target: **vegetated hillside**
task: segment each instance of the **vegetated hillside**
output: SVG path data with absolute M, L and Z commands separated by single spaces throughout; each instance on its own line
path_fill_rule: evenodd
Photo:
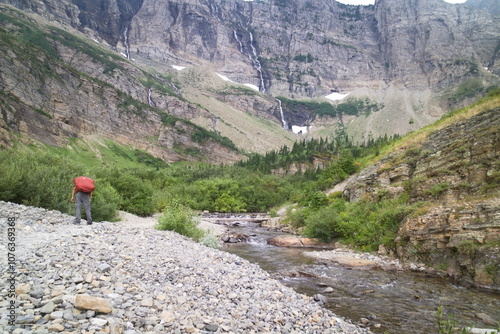
M 451 277 L 474 286 L 500 290 L 500 223 L 498 219 L 500 211 L 500 95 L 498 91 L 483 101 L 458 111 L 436 123 L 402 139 L 387 156 L 366 168 L 348 182 L 341 194 L 352 203 L 377 203 L 403 199 L 408 206 L 400 212 L 400 219 L 404 217 L 403 223 L 395 225 L 398 230 L 394 240 L 387 244 L 403 261 L 420 262 L 446 272 Z
M 187 70 L 180 75 L 174 68 L 164 72 L 138 66 L 104 46 L 75 31 L 62 29 L 53 25 L 36 15 L 27 14 L 8 6 L 0 5 L 0 35 L 2 44 L 0 62 L 0 106 L 2 114 L 0 121 L 0 143 L 5 147 L 10 147 L 15 140 L 27 142 L 33 140 L 58 146 L 68 145 L 68 138 L 81 138 L 90 141 L 106 138 L 142 149 L 168 162 L 179 161 L 205 161 L 215 163 L 229 163 L 241 159 L 244 151 L 264 151 L 294 142 L 294 136 L 282 129 L 278 121 L 265 112 L 279 104 L 266 96 L 254 98 L 251 90 L 225 82 L 217 77 L 210 78 L 212 92 L 204 93 L 205 86 L 198 84 L 209 77 L 205 71 Z M 251 105 L 260 100 L 264 111 L 258 116 L 244 109 L 240 109 L 210 95 L 224 95 L 225 90 L 230 95 L 243 95 L 237 102 L 244 105 L 245 96 L 252 97 Z

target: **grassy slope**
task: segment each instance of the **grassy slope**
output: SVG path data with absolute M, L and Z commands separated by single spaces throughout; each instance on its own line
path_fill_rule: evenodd
M 487 97 L 471 105 L 461 109 L 459 109 L 444 116 L 439 120 L 429 125 L 418 130 L 414 131 L 398 140 L 382 148 L 378 156 L 369 156 L 362 161 L 362 166 L 367 166 L 376 162 L 384 157 L 388 156 L 391 152 L 403 150 L 409 147 L 420 147 L 427 137 L 433 133 L 450 125 L 469 118 L 486 110 L 495 108 L 500 106 L 500 94 L 498 90 L 496 92 L 491 94 Z
M 183 89 L 183 94 L 186 99 L 201 106 L 218 119 L 216 128 L 222 136 L 226 136 L 245 152 L 251 152 L 264 153 L 281 147 L 285 145 L 291 146 L 295 140 L 300 139 L 295 134 L 285 131 L 280 125 L 269 120 L 237 109 L 215 98 L 216 92 L 224 90 L 232 86 L 237 90 L 243 92 L 248 89 L 248 95 L 260 94 L 247 87 L 241 85 L 225 82 L 214 73 L 202 68 L 188 68 L 181 71 L 178 76 L 180 82 Z M 195 124 L 211 129 L 211 120 L 201 117 L 190 119 Z

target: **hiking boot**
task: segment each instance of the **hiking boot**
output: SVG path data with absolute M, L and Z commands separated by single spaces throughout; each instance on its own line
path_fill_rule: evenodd
M 86 225 L 92 225 L 94 223 L 91 221 L 86 223 L 88 224 Z

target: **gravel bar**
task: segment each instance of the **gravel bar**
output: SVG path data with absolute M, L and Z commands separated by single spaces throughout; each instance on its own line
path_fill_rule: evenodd
M 369 329 L 359 327 L 323 308 L 310 297 L 298 293 L 274 279 L 256 265 L 235 255 L 204 246 L 174 232 L 154 230 L 155 219 L 138 217 L 126 214 L 123 221 L 114 223 L 108 222 L 74 225 L 72 216 L 53 211 L 10 203 L 0 202 L 0 249 L 1 259 L 0 331 L 17 334 L 28 333 L 81 333 L 85 334 L 104 333 L 296 333 L 370 333 Z

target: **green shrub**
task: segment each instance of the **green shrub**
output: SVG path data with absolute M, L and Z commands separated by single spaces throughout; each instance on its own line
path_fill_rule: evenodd
M 456 90 L 449 99 L 449 101 L 454 103 L 459 102 L 467 98 L 473 97 L 484 92 L 484 88 L 481 80 L 477 78 L 471 78 L 464 81 L 459 84 Z
M 219 248 L 219 239 L 214 234 L 208 233 L 207 232 L 200 240 L 200 242 L 205 246 L 217 249 Z
M 339 213 L 336 208 L 330 206 L 322 209 L 313 213 L 313 214 L 306 218 L 306 227 L 304 231 L 304 234 L 309 237 L 318 238 L 324 242 L 331 242 L 335 237 L 340 237 L 341 235 L 338 231 Z
M 298 208 L 294 206 L 290 206 L 287 210 L 286 220 L 291 226 L 295 228 L 299 228 L 305 226 L 306 222 L 306 218 L 308 215 L 308 211 L 311 211 L 304 208 Z
M 96 188 L 92 196 L 91 211 L 92 209 L 92 217 L 94 221 L 112 221 L 116 220 L 119 209 L 122 201 L 121 197 L 115 189 L 106 181 L 100 179 L 96 179 L 95 184 Z
M 205 232 L 197 226 L 198 224 L 195 220 L 195 214 L 187 207 L 181 204 L 175 202 L 166 207 L 159 219 L 159 223 L 155 226 L 159 230 L 170 230 L 191 238 L 196 241 L 200 240 L 205 236 Z
M 242 199 L 237 196 L 233 196 L 228 193 L 223 193 L 216 199 L 214 203 L 216 211 L 223 212 L 246 212 L 245 207 L 246 205 Z
M 25 150 L 15 151 L 0 151 L 0 199 L 6 201 L 35 206 L 53 210 L 58 210 L 65 213 L 70 213 L 73 206 L 70 200 L 73 186 L 73 179 L 83 173 L 83 168 L 68 159 L 48 153 Z
M 141 216 L 146 216 L 154 213 L 154 209 L 152 200 L 153 188 L 147 183 L 143 182 L 139 177 L 135 176 L 129 172 L 115 170 L 108 176 L 107 180 L 119 193 L 122 199 L 120 208 L 127 212 Z
M 312 211 L 298 210 L 293 214 L 289 214 L 292 224 L 299 222 L 305 227 L 304 234 L 309 237 L 315 237 L 320 239 L 325 242 L 330 242 L 334 239 L 337 238 L 345 242 L 369 251 L 377 250 L 379 245 L 384 245 L 390 248 L 395 248 L 394 239 L 403 220 L 413 209 L 406 204 L 406 197 L 402 196 L 401 198 L 390 200 L 382 200 L 378 202 L 373 202 L 362 200 L 352 203 L 347 202 L 341 198 L 334 199 L 330 205 Z
M 428 192 L 428 193 L 434 197 L 438 197 L 445 192 L 450 188 L 450 183 L 446 182 L 445 182 L 434 185 Z
M 310 191 L 308 192 L 307 192 L 300 204 L 304 206 L 307 206 L 313 209 L 316 209 L 324 206 L 328 203 L 328 199 L 325 193 L 324 193 L 320 191 Z

